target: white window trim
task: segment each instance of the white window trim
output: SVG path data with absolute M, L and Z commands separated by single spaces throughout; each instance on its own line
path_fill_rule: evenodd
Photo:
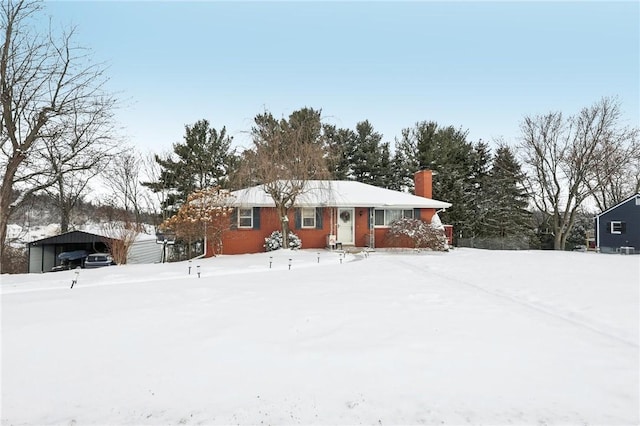
M 253 227 L 253 209 L 251 208 L 238 208 L 237 220 L 237 224 L 238 228 L 245 229 L 252 229 Z M 248 219 L 246 218 L 250 218 L 250 225 L 241 225 L 241 219 Z M 241 215 L 242 210 L 248 211 L 246 210 L 250 211 L 250 215 Z
M 610 233 L 613 234 L 622 234 L 622 221 L 611 221 L 610 226 Z M 621 230 L 614 230 L 614 224 L 619 226 L 619 229 Z
M 316 208 L 310 207 L 304 207 L 300 209 L 300 214 L 301 228 L 308 229 L 315 229 L 316 227 Z M 310 225 L 305 225 L 305 218 L 308 219 L 312 219 L 314 224 Z M 311 210 L 313 212 L 312 216 L 305 216 L 305 210 L 307 210 L 307 214 Z
M 397 208 L 399 209 L 374 209 L 374 214 L 373 220 L 374 222 L 374 228 L 388 228 L 391 226 L 387 218 L 387 212 L 390 211 L 400 211 L 402 212 L 400 216 L 402 218 L 404 218 L 409 217 L 414 218 L 414 213 L 413 209 L 403 209 Z M 378 211 L 383 211 L 384 213 L 384 220 L 383 218 L 384 223 L 383 225 L 379 225 L 375 224 L 376 215 L 375 213 Z M 409 211 L 411 212 L 411 216 L 407 216 L 405 215 L 405 211 Z

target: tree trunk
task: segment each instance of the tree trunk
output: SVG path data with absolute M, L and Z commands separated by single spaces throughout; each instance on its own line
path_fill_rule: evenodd
M 12 200 L 13 183 L 18 167 L 23 161 L 25 157 L 19 154 L 13 156 L 7 164 L 5 168 L 6 172 L 2 180 L 2 185 L 0 189 L 0 273 L 2 273 L 3 266 L 6 241 L 8 224 L 13 208 L 11 204 Z
M 280 217 L 282 231 L 283 243 L 282 248 L 285 249 L 289 248 L 289 224 L 287 212 L 287 208 L 283 205 L 279 205 L 277 209 Z
M 554 237 L 554 250 L 560 250 L 560 251 L 564 250 L 564 245 L 566 238 L 567 237 L 563 234 L 561 230 L 556 230 Z
M 4 261 L 4 248 L 7 243 L 7 226 L 9 223 L 9 215 L 4 213 L 9 211 L 10 196 L 11 195 L 6 192 L 10 192 L 11 186 L 2 185 L 2 190 L 0 194 L 0 273 L 2 273 L 2 268 Z

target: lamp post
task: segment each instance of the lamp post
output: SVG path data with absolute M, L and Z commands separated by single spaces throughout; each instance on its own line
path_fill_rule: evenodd
M 291 270 L 292 260 L 290 257 L 288 260 L 288 266 L 289 270 Z
M 77 283 L 79 275 L 79 271 L 77 269 L 74 273 L 75 275 L 74 279 L 72 281 L 71 286 L 71 290 L 76 283 Z
M 196 270 L 197 268 L 197 273 L 199 279 L 200 277 L 200 265 L 197 265 Z
M 273 256 L 270 256 L 269 259 L 269 269 L 273 268 L 272 267 Z

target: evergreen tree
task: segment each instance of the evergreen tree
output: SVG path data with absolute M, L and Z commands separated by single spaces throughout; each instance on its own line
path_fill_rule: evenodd
M 487 156 L 482 145 L 474 146 L 466 140 L 467 132 L 453 127 L 440 127 L 437 123 L 424 121 L 416 124 L 414 128 L 404 129 L 398 147 L 397 159 L 404 161 L 404 166 L 400 168 L 405 174 L 402 179 L 409 188 L 413 189 L 412 177 L 415 171 L 428 168 L 434 172 L 433 185 L 433 194 L 434 198 L 452 203 L 452 207 L 441 214 L 442 221 L 454 226 L 456 236 L 472 236 L 476 229 L 476 197 L 472 195 L 479 191 L 482 180 L 483 171 L 486 166 Z
M 349 157 L 350 167 L 352 171 L 352 178 L 357 181 L 369 184 L 375 184 L 376 180 L 376 172 L 380 159 L 380 144 L 382 139 L 382 135 L 374 130 L 370 122 L 366 120 L 356 124 L 356 137 L 349 148 Z
M 184 143 L 173 143 L 173 153 L 163 157 L 156 155 L 155 160 L 162 168 L 157 182 L 149 182 L 143 183 L 155 192 L 166 191 L 167 197 L 162 207 L 164 211 L 170 215 L 176 212 L 189 195 L 195 191 L 213 187 L 228 188 L 228 175 L 235 166 L 237 162 L 235 154 L 231 149 L 232 137 L 227 136 L 225 127 L 219 132 L 214 128 L 210 128 L 208 120 L 198 120 L 194 125 L 185 126 Z
M 355 144 L 356 135 L 352 130 L 339 128 L 333 125 L 325 124 L 323 129 L 325 140 L 325 149 L 326 153 L 327 167 L 332 179 L 339 180 L 346 180 L 350 178 L 351 174 L 349 156 L 350 150 Z
M 492 188 L 490 177 L 491 159 L 491 151 L 489 146 L 486 142 L 479 141 L 473 147 L 470 160 L 469 180 L 467 188 L 467 196 L 469 207 L 473 213 L 470 217 L 470 224 L 473 236 L 484 236 L 487 218 L 491 209 L 490 195 Z
M 390 186 L 394 176 L 394 172 L 392 169 L 392 162 L 390 150 L 390 144 L 387 142 L 382 143 L 382 134 L 376 132 L 369 121 L 365 120 L 356 124 L 356 132 L 350 133 L 354 136 L 348 139 L 347 152 L 346 156 L 348 160 L 350 173 L 348 178 L 361 182 L 377 186 L 386 188 Z
M 379 187 L 386 188 L 390 188 L 392 184 L 394 175 L 392 167 L 392 161 L 390 151 L 390 143 L 386 142 L 380 144 L 378 149 L 379 155 L 378 160 L 374 165 L 373 169 L 372 184 Z
M 498 147 L 489 175 L 490 189 L 485 195 L 487 202 L 488 210 L 484 219 L 486 236 L 502 238 L 514 236 L 523 236 L 527 238 L 531 235 L 532 221 L 531 213 L 528 211 L 529 199 L 523 183 L 525 176 L 521 169 L 521 166 L 508 146 L 503 144 Z
M 413 179 L 413 175 L 417 170 L 417 165 L 413 163 L 411 158 L 408 158 L 407 153 L 401 146 L 401 142 L 396 139 L 396 148 L 391 161 L 392 165 L 392 175 L 389 189 L 401 191 L 407 191 L 413 188 L 414 184 Z

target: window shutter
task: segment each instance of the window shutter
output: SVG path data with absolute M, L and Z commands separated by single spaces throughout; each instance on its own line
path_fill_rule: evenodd
M 302 220 L 301 215 L 301 210 L 300 208 L 296 208 L 294 209 L 294 213 L 295 221 L 294 219 L 295 225 L 295 229 L 301 229 L 301 224 Z
M 421 209 L 419 208 L 415 208 L 413 212 L 413 218 L 416 219 L 421 219 Z
M 621 234 L 625 234 L 626 232 L 626 222 L 621 222 Z
M 611 222 L 606 222 L 606 233 L 610 234 L 611 232 Z
M 367 209 L 366 210 L 368 215 L 367 224 L 367 229 L 371 229 L 372 227 L 372 219 L 373 213 L 372 215 L 373 208 L 369 208 Z
M 260 229 L 260 207 L 255 207 L 252 209 L 253 221 L 253 229 Z
M 237 229 L 238 221 L 238 208 L 233 208 L 233 209 L 230 216 L 230 229 L 234 229 L 233 230 Z
M 316 229 L 322 229 L 323 227 L 323 208 L 317 208 L 315 209 L 316 221 Z

